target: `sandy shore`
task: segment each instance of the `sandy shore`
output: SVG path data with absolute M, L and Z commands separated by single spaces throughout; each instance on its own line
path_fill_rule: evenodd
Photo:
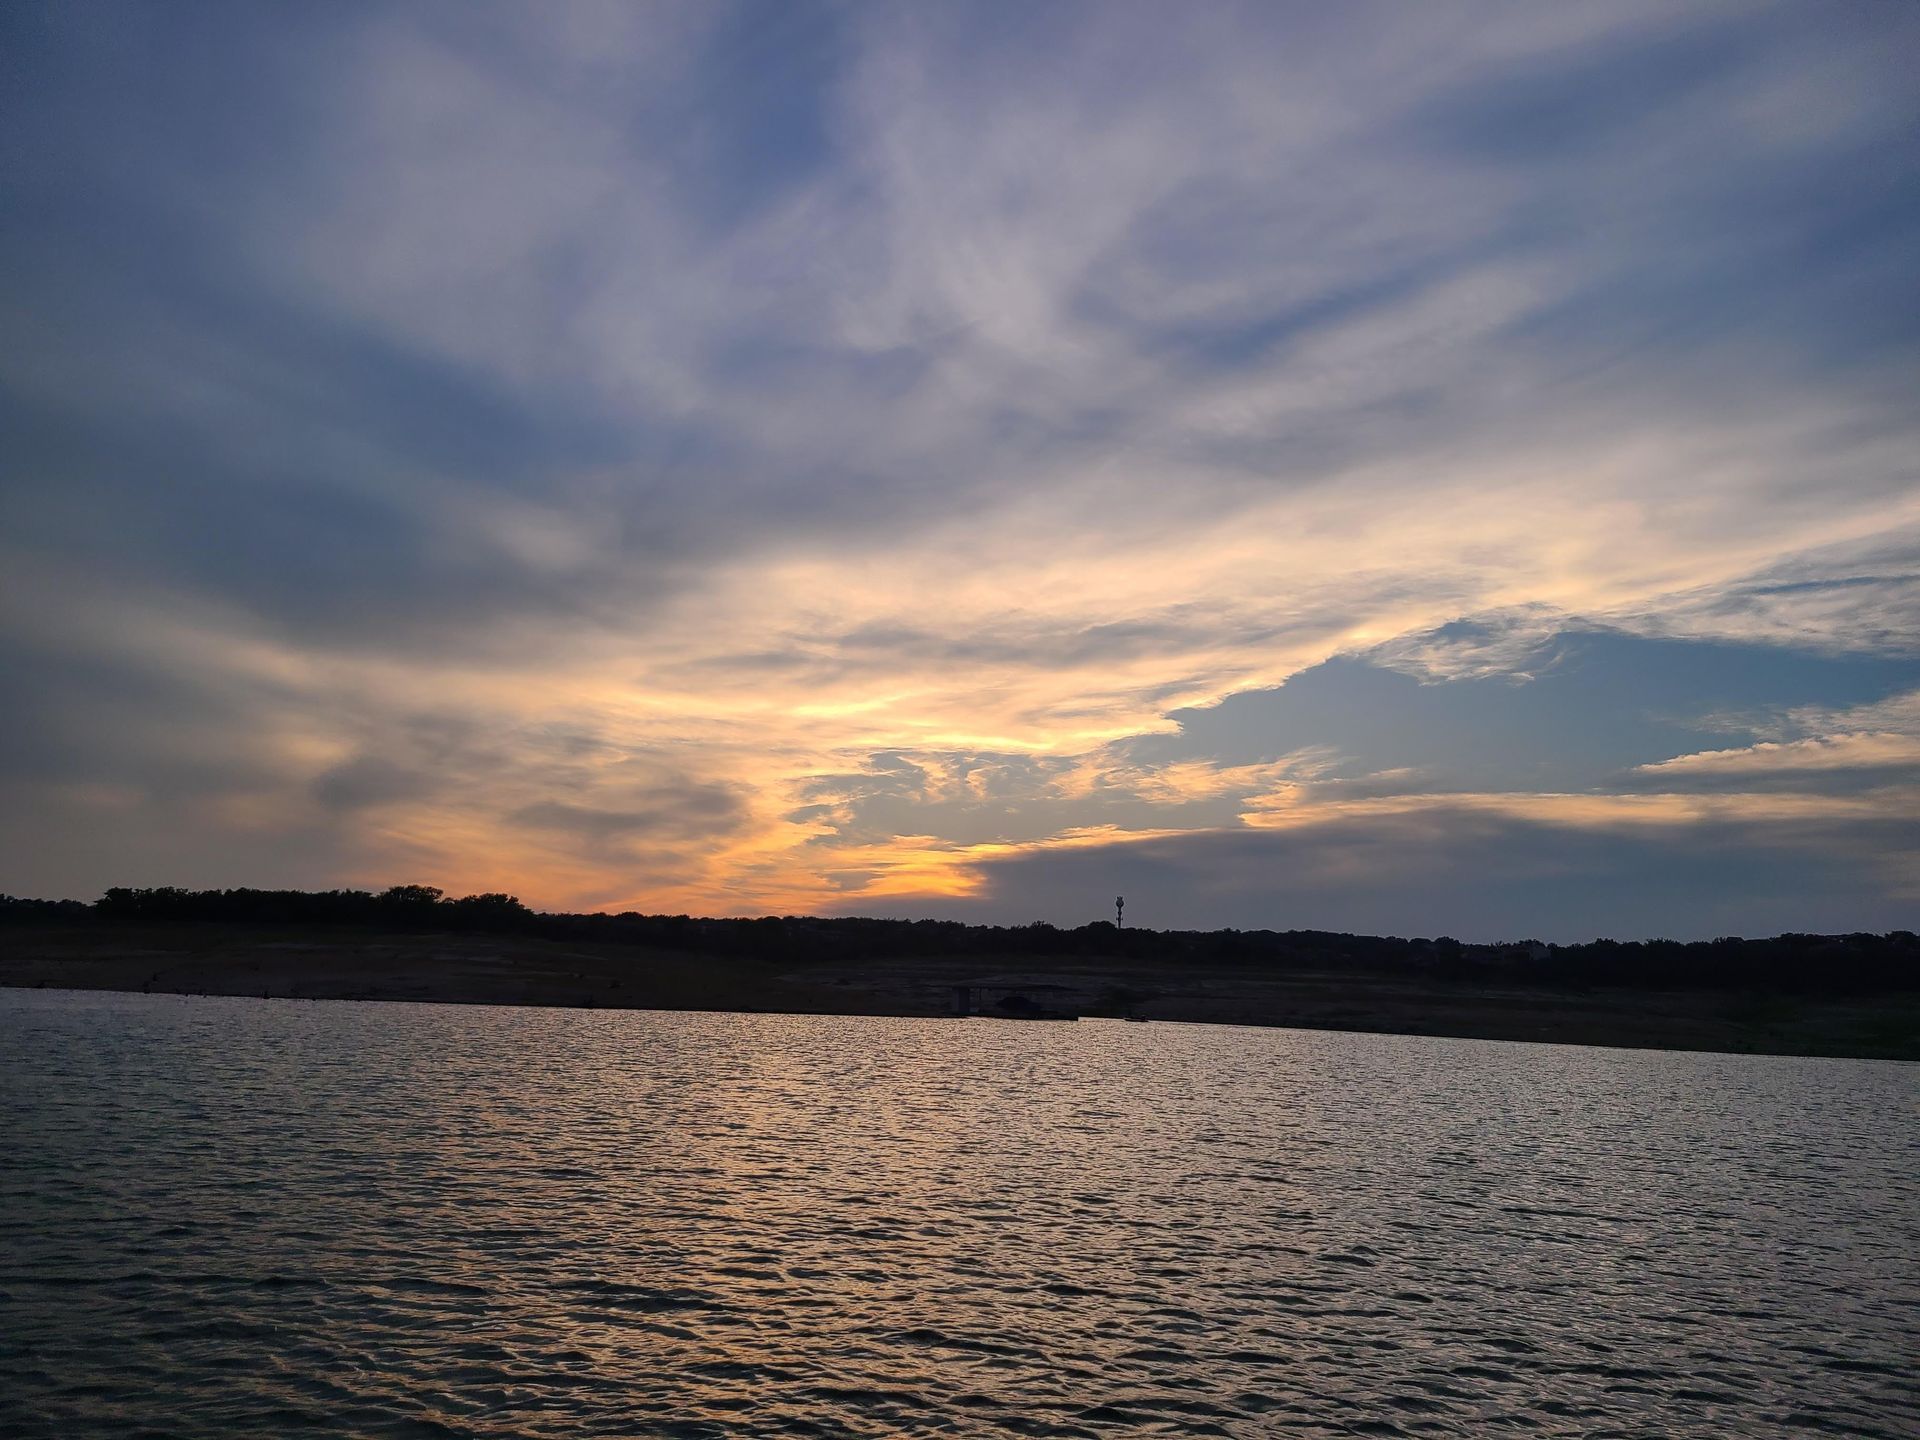
M 1346 972 L 1280 972 L 1255 967 L 1165 968 L 1119 958 L 950 957 L 795 964 L 507 936 L 290 932 L 224 926 L 135 929 L 57 928 L 0 931 L 0 985 L 332 999 L 926 1016 L 953 1015 L 955 986 L 969 985 L 989 1008 L 1004 996 L 1071 1015 L 1137 1015 L 1151 1020 L 1263 1025 L 1676 1049 L 1920 1059 L 1920 993 L 1842 999 L 1719 992 L 1531 989 Z

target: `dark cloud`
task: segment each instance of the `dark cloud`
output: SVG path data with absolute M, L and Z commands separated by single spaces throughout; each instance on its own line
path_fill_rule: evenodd
M 509 824 L 564 835 L 598 848 L 636 840 L 658 842 L 709 839 L 738 830 L 746 815 L 741 795 L 729 787 L 711 784 L 683 783 L 653 787 L 627 796 L 625 808 L 605 808 L 549 799 L 522 807 L 505 817 Z
M 321 804 L 333 810 L 349 811 L 418 798 L 431 792 L 432 786 L 420 776 L 375 756 L 363 756 L 328 769 L 313 784 L 314 794 Z
M 1775 770 L 1757 764 L 1750 770 L 1720 770 L 1673 767 L 1629 772 L 1616 778 L 1608 788 L 1623 794 L 1652 793 L 1683 795 L 1714 795 L 1719 794 L 1882 798 L 1886 809 L 1897 810 L 1906 804 L 1920 804 L 1920 760 L 1881 764 L 1865 764 L 1819 768 L 1794 768 L 1786 764 Z
M 10 700 L 0 707 L 0 777 L 8 780 L 127 787 L 151 794 L 214 797 L 236 791 L 276 788 L 285 778 L 277 755 L 252 724 L 283 713 L 294 697 L 288 689 L 258 678 L 183 669 L 176 656 L 163 652 L 141 656 L 136 648 L 109 656 L 67 651 L 0 633 L 0 670 L 6 674 Z
M 985 892 L 967 912 L 1001 918 L 1097 919 L 1124 892 L 1130 919 L 1154 928 L 1310 928 L 1474 940 L 1632 938 L 1892 929 L 1911 924 L 1912 899 L 1901 892 L 1920 872 L 1920 822 L 1912 819 L 1662 823 L 1596 827 L 1440 806 L 1404 814 L 1337 816 L 1283 831 L 1229 831 L 1034 852 L 978 865 Z

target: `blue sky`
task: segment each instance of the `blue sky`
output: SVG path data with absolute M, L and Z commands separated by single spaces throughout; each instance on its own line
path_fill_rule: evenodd
M 537 905 L 731 913 L 826 911 L 1080 922 L 1124 890 L 1141 925 L 1318 927 L 1480 939 L 1896 928 L 1920 918 L 1920 145 L 1920 11 L 1858 0 L 1827 5 L 810 5 L 8 5 L 0 23 L 0 643 L 0 890 L 87 897 L 110 884 L 425 884 L 515 891 Z

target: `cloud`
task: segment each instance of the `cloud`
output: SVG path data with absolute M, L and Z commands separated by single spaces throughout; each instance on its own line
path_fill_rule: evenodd
M 1649 786 L 1685 790 L 1892 794 L 1905 804 L 1907 796 L 1896 787 L 1920 781 L 1920 691 L 1907 691 L 1874 702 L 1836 709 L 1824 706 L 1791 707 L 1782 715 L 1750 718 L 1745 728 L 1756 734 L 1794 736 L 1786 739 L 1764 739 L 1747 746 L 1701 750 L 1638 766 L 1630 780 Z
M 1754 644 L 1678 640 L 1559 620 L 1531 611 L 1517 621 L 1506 615 L 1459 621 L 1302 670 L 1278 688 L 1245 691 L 1210 707 L 1173 712 L 1179 731 L 1129 742 L 1128 753 L 1144 764 L 1203 759 L 1215 764 L 1252 764 L 1305 745 L 1324 746 L 1340 758 L 1316 778 L 1344 782 L 1402 769 L 1424 788 L 1562 791 L 1606 784 L 1622 770 L 1654 764 L 1743 728 L 1753 736 L 1783 712 L 1817 697 L 1870 700 L 1920 674 L 1915 661 L 1883 656 L 1832 656 Z
M 1870 769 L 1920 766 L 1920 737 L 1912 734 L 1860 733 L 1811 738 L 1792 742 L 1767 742 L 1744 748 L 1698 752 L 1638 768 L 1641 773 L 1660 775 L 1715 775 Z
M 611 810 L 548 800 L 516 809 L 506 818 L 510 824 L 572 836 L 596 846 L 638 838 L 678 842 L 710 836 L 737 828 L 744 816 L 740 799 L 722 786 L 686 785 L 645 791 L 630 798 L 635 808 Z
M 930 903 L 948 914 L 1099 918 L 1115 892 L 1126 894 L 1130 919 L 1154 928 L 1301 928 L 1428 936 L 1445 933 L 1466 941 L 1623 939 L 1898 928 L 1920 892 L 1920 832 L 1909 808 L 1863 824 L 1837 817 L 1788 815 L 1744 825 L 1709 816 L 1625 827 L 1436 802 L 1398 813 L 1324 816 L 1284 830 L 1223 831 L 1027 852 L 980 862 L 981 887 L 973 901 Z
M 336 810 L 351 811 L 371 806 L 396 803 L 416 799 L 429 792 L 430 788 L 420 777 L 377 756 L 361 756 L 328 769 L 313 782 L 314 795 L 323 805 Z
M 1682 785 L 1677 757 L 1896 729 L 1837 718 L 1912 691 L 1920 522 L 1914 454 L 1920 105 L 1899 63 L 1920 36 L 1908 11 L 1628 5 L 1600 9 L 1215 6 L 1174 24 L 1150 7 L 934 10 L 704 6 L 520 8 L 130 10 L 110 27 L 53 5 L 8 11 L 0 140 L 10 211 L 0 264 L 0 654 L 24 699 L 7 708 L 8 870 L 53 893 L 150 880 L 413 878 L 557 903 L 755 910 L 981 888 L 980 849 L 1181 829 L 1240 838 L 1257 817 L 1422 795 L 1629 794 Z M 1801 789 L 1837 797 L 1839 767 L 1797 766 Z
M 1176 732 L 1114 742 L 1069 758 L 889 752 L 861 771 L 811 780 L 798 821 L 822 827 L 814 845 L 860 849 L 873 879 L 872 853 L 892 837 L 912 837 L 915 885 L 860 890 L 837 908 L 906 900 L 952 914 L 1072 918 L 1075 890 L 1065 884 L 1050 898 L 1004 878 L 1065 872 L 1107 891 L 1126 873 L 1161 892 L 1166 924 L 1244 924 L 1285 896 L 1310 898 L 1325 925 L 1338 913 L 1411 915 L 1426 904 L 1442 915 L 1537 913 L 1515 887 L 1556 853 L 1542 905 L 1564 905 L 1577 887 L 1666 886 L 1653 875 L 1683 845 L 1711 846 L 1719 859 L 1679 867 L 1729 905 L 1727 877 L 1744 864 L 1766 865 L 1780 891 L 1769 913 L 1827 913 L 1833 866 L 1866 867 L 1842 889 L 1883 892 L 1890 914 L 1916 874 L 1904 823 L 1920 803 L 1909 737 L 1848 735 L 1672 755 L 1689 740 L 1760 734 L 1795 711 L 1792 695 L 1875 695 L 1914 676 L 1914 663 L 1659 638 L 1589 627 L 1545 633 L 1529 614 L 1518 645 L 1506 616 L 1459 624 L 1305 670 L 1277 689 L 1243 693 L 1208 709 L 1175 712 Z M 1212 855 L 1285 855 L 1291 878 L 1256 882 L 1236 858 L 1217 894 L 1182 857 Z M 1668 932 L 1695 925 L 1673 894 L 1658 908 L 1620 912 Z M 1833 852 L 1789 883 L 1783 853 Z M 1299 835 L 1318 850 L 1240 839 L 1250 833 Z M 1411 656 L 1474 657 L 1441 676 Z M 1860 714 L 1903 714 L 1898 699 L 1869 701 Z M 1447 926 L 1488 936 L 1487 919 Z M 1421 876 L 1445 872 L 1444 900 Z

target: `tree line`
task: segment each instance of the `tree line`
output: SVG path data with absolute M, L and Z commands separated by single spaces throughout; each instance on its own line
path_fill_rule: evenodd
M 1562 946 L 1530 941 L 1474 945 L 1449 938 L 1379 937 L 1320 931 L 1119 929 L 1104 919 L 1077 927 L 972 925 L 957 921 L 824 917 L 703 918 L 679 915 L 536 912 L 504 892 L 451 897 L 433 885 L 399 885 L 381 891 L 146 888 L 114 887 L 92 903 L 0 897 L 0 924 L 117 926 L 242 925 L 277 928 L 504 934 L 577 942 L 620 944 L 778 963 L 978 955 L 1124 960 L 1129 963 L 1421 976 L 1451 981 L 1578 987 L 1761 989 L 1830 993 L 1867 993 L 1920 989 L 1920 937 L 1909 931 L 1836 935 L 1785 934 L 1763 939 L 1729 937 L 1700 942 L 1599 940 Z

